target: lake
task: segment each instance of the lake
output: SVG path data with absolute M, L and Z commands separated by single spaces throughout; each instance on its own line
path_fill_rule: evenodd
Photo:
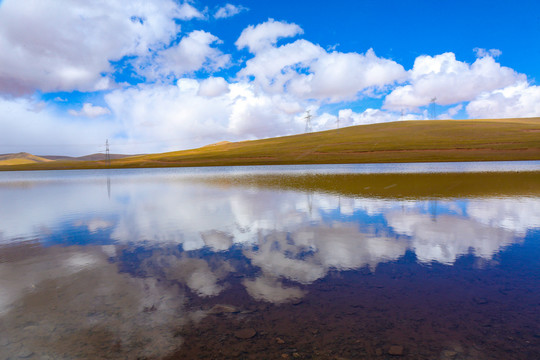
M 490 359 L 540 359 L 540 161 L 520 162 L 344 165 L 20 172 L 0 172 L 0 358 L 5 359 Z

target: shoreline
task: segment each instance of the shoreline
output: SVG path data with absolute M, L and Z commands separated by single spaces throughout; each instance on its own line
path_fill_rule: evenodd
M 419 159 L 412 159 L 400 161 L 383 161 L 355 162 L 291 162 L 287 161 L 263 162 L 259 161 L 255 162 L 238 162 L 234 161 L 221 163 L 191 162 L 190 163 L 174 162 L 161 162 L 125 164 L 115 164 L 107 165 L 103 161 L 58 163 L 59 164 L 47 163 L 43 163 L 12 165 L 6 165 L 0 166 L 0 172 L 21 171 L 41 171 L 84 170 L 126 169 L 156 169 L 179 168 L 197 168 L 202 167 L 206 168 L 229 167 L 270 166 L 279 166 L 340 165 L 366 165 L 389 164 L 424 164 L 461 163 L 481 163 L 514 162 L 540 161 L 540 157 L 531 157 L 533 158 L 501 159 L 475 159 L 471 160 L 449 159 L 426 161 Z

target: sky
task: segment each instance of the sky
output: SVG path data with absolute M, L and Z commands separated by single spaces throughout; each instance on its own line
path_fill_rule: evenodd
M 194 1 L 176 0 L 0 0 L 0 154 L 26 151 L 38 155 L 63 155 L 78 156 L 105 151 L 105 140 L 109 140 L 111 153 L 134 154 L 182 150 L 224 141 L 239 141 L 302 133 L 306 131 L 306 116 L 309 110 L 312 131 L 333 129 L 337 127 L 405 120 L 540 117 L 540 2 L 533 0 L 423 0 L 291 1 L 229 0 Z

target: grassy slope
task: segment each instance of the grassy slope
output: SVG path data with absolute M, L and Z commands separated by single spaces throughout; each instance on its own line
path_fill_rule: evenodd
M 290 164 L 404 162 L 459 161 L 520 160 L 540 160 L 540 118 L 524 119 L 408 121 L 348 127 L 336 130 L 259 140 L 220 144 L 190 150 L 130 157 L 112 161 L 112 167 L 218 166 L 223 165 Z M 80 162 L 58 161 L 53 163 L 1 167 L 6 170 L 84 168 L 107 167 L 103 162 Z
M 14 165 L 29 164 L 49 162 L 51 160 L 41 157 L 37 156 L 27 153 L 16 153 L 14 154 L 0 155 L 0 166 L 9 165 Z

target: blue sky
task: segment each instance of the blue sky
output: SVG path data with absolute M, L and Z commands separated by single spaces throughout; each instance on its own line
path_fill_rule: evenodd
M 540 4 L 536 1 L 404 1 L 392 0 L 332 1 L 185 1 L 165 0 L 101 1 L 89 3 L 64 0 L 2 0 L 0 6 L 0 153 L 25 151 L 37 154 L 83 155 L 104 150 L 105 139 L 109 139 L 113 153 L 144 153 L 192 148 L 224 140 L 237 141 L 304 132 L 306 111 L 310 110 L 314 130 L 323 130 L 342 126 L 430 118 L 429 108 L 433 98 L 436 117 L 443 119 L 525 117 L 540 116 L 540 44 Z

